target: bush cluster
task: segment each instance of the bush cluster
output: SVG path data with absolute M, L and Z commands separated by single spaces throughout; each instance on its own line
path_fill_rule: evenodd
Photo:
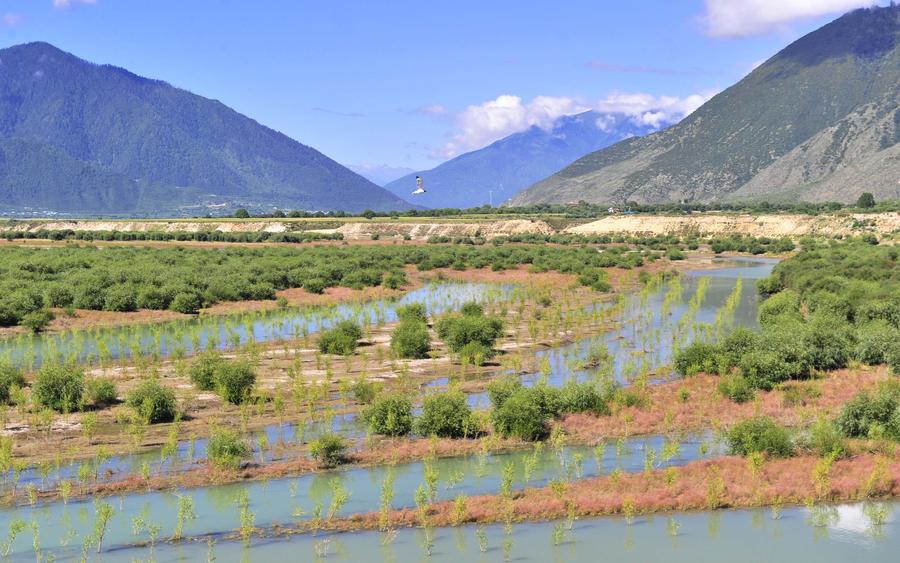
M 491 421 L 495 431 L 504 436 L 516 437 L 526 440 L 535 440 L 543 438 L 547 433 L 547 421 L 564 413 L 589 412 L 598 415 L 610 414 L 609 403 L 616 389 L 599 390 L 594 383 L 577 383 L 571 380 L 558 389 L 544 384 L 539 384 L 532 387 L 525 387 L 517 378 L 505 378 L 492 382 L 488 387 L 488 395 L 492 404 Z
M 164 386 L 154 377 L 141 383 L 126 396 L 126 403 L 151 424 L 156 423 L 170 422 L 175 419 L 177 411 L 177 403 L 174 391 Z
M 241 404 L 249 398 L 256 382 L 256 375 L 251 365 L 245 361 L 229 361 L 216 352 L 208 351 L 197 356 L 188 369 L 189 378 L 200 390 L 215 391 L 226 400 L 234 404 Z
M 733 454 L 745 456 L 752 453 L 761 453 L 774 457 L 788 457 L 794 454 L 794 445 L 787 429 L 779 425 L 770 418 L 763 416 L 758 416 L 740 422 L 731 427 L 726 434 L 726 439 L 730 450 Z
M 461 361 L 479 365 L 494 355 L 494 345 L 503 332 L 503 322 L 499 317 L 485 316 L 481 305 L 470 301 L 462 306 L 460 313 L 447 315 L 443 317 L 436 323 L 435 328 L 438 335 L 446 344 L 451 351 L 459 355 Z
M 835 422 L 838 428 L 845 436 L 855 438 L 880 438 L 887 437 L 900 440 L 900 384 L 893 379 L 880 385 L 874 393 L 861 392 L 845 404 Z
M 251 448 L 238 432 L 230 429 L 219 428 L 214 430 L 211 434 L 208 440 L 207 451 L 207 456 L 209 460 L 215 467 L 233 470 L 239 468 L 242 461 L 250 456 L 251 452 Z
M 321 333 L 319 341 L 319 348 L 320 352 L 328 354 L 344 355 L 344 356 L 353 354 L 357 348 L 359 339 L 362 338 L 362 331 L 358 324 L 350 320 L 345 320 L 338 323 L 332 328 Z
M 391 338 L 391 347 L 399 358 L 416 359 L 426 358 L 431 348 L 427 324 L 427 317 L 424 305 L 417 303 L 397 308 L 397 315 L 400 321 Z
M 459 391 L 449 391 L 451 392 L 429 394 L 424 398 L 421 413 L 415 420 L 413 425 L 415 433 L 421 436 L 434 436 L 446 438 L 460 438 L 473 436 L 478 430 L 471 410 L 467 403 L 466 395 Z
M 363 420 L 368 424 L 370 431 L 376 434 L 391 436 L 402 436 L 410 433 L 413 425 L 412 408 L 412 403 L 407 397 L 397 394 L 388 394 L 376 398 L 362 413 Z
M 32 390 L 32 395 L 36 403 L 59 412 L 69 412 L 81 410 L 83 403 L 84 385 L 84 376 L 82 371 L 76 366 L 49 364 L 41 367 L 37 374 Z

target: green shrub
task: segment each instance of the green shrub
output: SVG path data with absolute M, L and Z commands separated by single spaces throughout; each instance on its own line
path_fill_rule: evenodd
M 726 432 L 726 437 L 731 453 L 745 456 L 751 453 L 762 453 L 774 457 L 788 457 L 793 455 L 794 447 L 788 430 L 774 422 L 770 417 L 759 416 L 737 423 Z
M 397 326 L 392 335 L 391 340 L 391 347 L 399 357 L 413 359 L 427 358 L 430 350 L 430 339 L 426 324 L 418 320 L 413 319 L 403 321 Z
M 755 388 L 746 378 L 740 375 L 730 375 L 722 379 L 717 386 L 718 391 L 724 396 L 737 403 L 743 403 L 752 400 L 755 396 Z
M 233 470 L 239 468 L 242 460 L 251 456 L 251 448 L 243 438 L 236 431 L 228 429 L 215 429 L 209 437 L 207 448 L 207 456 L 209 460 L 216 468 Z
M 106 378 L 92 378 L 87 381 L 85 387 L 85 394 L 91 403 L 98 406 L 105 405 L 110 405 L 115 403 L 117 399 L 117 389 L 114 381 Z
M 416 434 L 423 436 L 434 436 L 450 438 L 458 438 L 470 436 L 474 426 L 472 422 L 472 412 L 467 403 L 466 395 L 458 391 L 430 394 L 424 398 L 421 414 L 415 419 L 414 426 Z
M 900 405 L 900 386 L 895 382 L 890 382 L 881 385 L 873 394 L 865 391 L 858 394 L 845 404 L 836 420 L 837 427 L 845 436 L 862 438 L 871 437 L 878 437 L 888 434 L 900 439 L 900 427 L 893 426 L 893 418 L 895 413 Z
M 304 290 L 310 293 L 317 294 L 322 294 L 327 286 L 325 280 L 318 278 L 310 278 L 305 281 L 302 286 Z
M 188 369 L 188 374 L 191 381 L 195 385 L 201 390 L 208 391 L 214 390 L 216 385 L 216 375 L 219 369 L 228 362 L 218 353 L 213 351 L 206 351 L 196 357 Z
M 487 391 L 488 397 L 494 409 L 500 408 L 507 399 L 517 391 L 523 387 L 520 379 L 513 376 L 506 376 L 490 382 L 487 387 Z
M 772 325 L 784 322 L 784 319 L 803 319 L 800 315 L 800 296 L 796 291 L 790 290 L 784 290 L 771 296 L 760 304 L 758 313 L 760 322 L 762 326 Z
M 426 323 L 427 321 L 427 314 L 425 305 L 418 302 L 396 307 L 396 314 L 399 321 L 404 322 L 412 321 Z
M 833 370 L 846 367 L 854 347 L 854 342 L 851 330 L 846 320 L 831 316 L 817 316 L 810 320 L 808 329 L 804 332 L 802 342 L 806 349 L 806 356 L 810 367 L 820 370 Z
M 201 297 L 197 293 L 191 292 L 181 292 L 176 294 L 175 294 L 170 303 L 169 308 L 173 311 L 186 314 L 196 314 L 203 305 Z
M 322 353 L 341 355 L 352 355 L 357 348 L 359 339 L 362 337 L 362 329 L 353 321 L 346 320 L 340 322 L 332 328 L 323 332 L 320 337 L 319 344 L 319 348 Z
M 729 368 L 737 366 L 744 355 L 758 348 L 760 341 L 759 335 L 752 330 L 742 327 L 738 327 L 725 337 L 720 344 L 721 349 L 724 354 L 726 363 Z
M 846 457 L 849 453 L 849 449 L 843 436 L 840 430 L 835 423 L 824 418 L 820 418 L 810 426 L 809 435 L 809 446 L 812 451 L 821 456 L 832 455 L 837 458 Z
M 756 285 L 757 291 L 760 295 L 767 296 L 780 292 L 784 288 L 781 279 L 775 275 L 771 275 L 768 277 L 758 280 Z
M 740 373 L 753 388 L 770 390 L 777 384 L 800 376 L 803 372 L 803 368 L 795 363 L 786 361 L 774 352 L 766 350 L 756 350 L 744 355 L 739 362 Z
M 81 409 L 84 390 L 84 379 L 83 372 L 76 367 L 51 364 L 41 367 L 36 377 L 32 390 L 32 396 L 37 404 L 61 412 L 70 412 Z
M 395 394 L 390 394 L 379 397 L 363 411 L 362 417 L 373 433 L 391 436 L 401 436 L 409 434 L 412 429 L 412 403 L 408 398 Z
M 466 346 L 472 344 L 477 346 L 469 346 L 467 356 L 472 357 L 476 354 L 481 354 L 488 359 L 493 353 L 493 347 L 497 339 L 503 334 L 503 321 L 496 317 L 489 317 L 479 316 L 470 312 L 469 314 L 455 315 L 449 315 L 442 318 L 436 323 L 435 328 L 439 336 L 454 353 L 461 354 Z
M 33 333 L 38 333 L 43 331 L 50 323 L 54 318 L 54 314 L 50 311 L 46 309 L 40 309 L 23 315 L 20 321 L 21 325 L 29 329 Z
M 465 316 L 474 316 L 479 317 L 484 316 L 484 311 L 483 307 L 480 303 L 473 301 L 468 301 L 462 304 L 460 309 L 460 313 Z
M 718 372 L 723 353 L 721 348 L 717 345 L 698 341 L 695 341 L 684 348 L 676 351 L 673 362 L 677 372 L 686 376 L 695 375 L 700 372 L 704 372 L 714 374 Z
M 352 387 L 352 393 L 357 401 L 363 404 L 369 404 L 374 400 L 377 395 L 379 390 L 379 386 L 372 382 L 365 380 L 361 380 L 354 383 Z
M 328 433 L 321 436 L 310 443 L 310 453 L 313 458 L 322 464 L 327 467 L 333 467 L 338 465 L 344 461 L 348 445 L 344 438 L 338 434 Z
M 142 416 L 150 423 L 170 422 L 174 420 L 177 412 L 177 403 L 174 391 L 162 385 L 155 377 L 141 383 L 126 396 L 126 404 L 132 408 Z
M 217 368 L 215 378 L 215 387 L 218 393 L 226 400 L 234 404 L 240 404 L 246 401 L 249 397 L 256 382 L 256 375 L 252 367 L 249 363 L 240 361 L 234 362 L 226 362 Z
M 683 252 L 679 249 L 675 247 L 670 247 L 666 252 L 666 256 L 669 260 L 673 261 L 684 260 L 685 256 Z
M 602 416 L 610 414 L 608 402 L 596 385 L 590 382 L 578 383 L 570 380 L 560 388 L 558 395 L 558 413 L 572 413 L 589 412 L 598 416 Z
M 21 388 L 25 386 L 25 379 L 21 371 L 6 362 L 0 361 L 0 403 L 5 404 L 9 402 L 11 388 L 15 386 Z
M 118 285 L 108 288 L 105 294 L 103 309 L 107 311 L 126 312 L 137 310 L 137 298 L 134 289 L 125 285 Z
M 854 357 L 861 362 L 868 365 L 877 365 L 886 363 L 892 351 L 900 340 L 900 332 L 886 321 L 881 319 L 876 319 L 861 326 L 857 333 L 857 341 L 854 352 Z
M 543 438 L 547 433 L 546 424 L 551 415 L 547 411 L 544 402 L 545 397 L 535 390 L 523 387 L 510 395 L 503 401 L 501 406 L 492 410 L 491 416 L 494 430 L 503 436 L 514 437 L 529 441 Z

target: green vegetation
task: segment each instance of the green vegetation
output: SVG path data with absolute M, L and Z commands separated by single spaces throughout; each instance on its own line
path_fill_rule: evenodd
M 239 404 L 243 402 L 249 397 L 256 382 L 256 376 L 251 365 L 244 361 L 230 361 L 222 357 L 217 351 L 206 351 L 195 358 L 188 369 L 188 375 L 192 382 L 201 390 L 217 392 L 226 400 L 234 404 Z
M 16 387 L 21 388 L 25 386 L 25 379 L 21 371 L 6 362 L 0 361 L 0 403 L 5 404 L 9 402 L 11 388 Z
M 32 387 L 32 395 L 36 403 L 59 412 L 70 412 L 81 409 L 84 390 L 84 378 L 83 371 L 74 366 L 50 364 L 42 367 L 39 371 Z
M 894 373 L 900 373 L 900 250 L 893 246 L 872 245 L 863 241 L 834 242 L 826 247 L 812 247 L 777 265 L 771 277 L 759 283 L 760 293 L 768 296 L 758 309 L 762 332 L 757 335 L 745 330 L 736 330 L 720 343 L 695 342 L 676 352 L 674 362 L 676 370 L 686 376 L 701 371 L 725 375 L 735 372 L 741 377 L 731 376 L 720 385 L 721 392 L 739 402 L 750 400 L 753 389 L 770 390 L 783 382 L 808 378 L 812 373 L 845 368 L 853 360 L 872 365 L 886 363 Z
M 475 365 L 480 365 L 487 359 L 491 358 L 495 354 L 493 347 L 497 339 L 503 334 L 503 321 L 498 317 L 485 316 L 482 307 L 475 302 L 464 304 L 460 313 L 447 315 L 438 320 L 435 326 L 438 335 L 446 344 L 451 351 L 457 354 L 464 363 L 471 363 Z
M 775 457 L 788 457 L 793 455 L 794 447 L 791 437 L 787 429 L 779 425 L 770 418 L 762 416 L 758 416 L 738 423 L 731 427 L 726 434 L 726 439 L 733 454 L 745 456 L 754 453 L 760 453 Z
M 327 433 L 314 440 L 310 444 L 310 455 L 326 467 L 333 467 L 338 465 L 345 460 L 347 451 L 349 446 L 344 438 L 338 434 L 332 433 Z
M 332 328 L 321 333 L 319 341 L 319 348 L 320 352 L 329 354 L 344 355 L 344 356 L 353 354 L 358 346 L 358 341 L 362 336 L 362 329 L 354 321 L 346 320 L 338 323 Z
M 218 428 L 213 430 L 209 438 L 207 449 L 207 456 L 211 463 L 217 468 L 233 470 L 239 468 L 242 461 L 251 456 L 251 449 L 245 440 L 241 437 L 239 433 L 230 429 Z
M 550 419 L 565 413 L 590 412 L 599 416 L 610 414 L 609 401 L 616 393 L 616 388 L 611 388 L 605 391 L 598 390 L 596 384 L 589 382 L 583 383 L 567 382 L 564 386 L 557 388 L 541 383 L 532 387 L 525 387 L 518 378 L 505 378 L 492 382 L 488 387 L 488 395 L 492 404 L 491 419 L 495 431 L 502 435 L 516 437 L 526 440 L 536 440 L 545 437 L 548 431 L 547 424 Z
M 399 324 L 391 336 L 391 347 L 399 358 L 417 359 L 427 358 L 430 350 L 430 338 L 426 323 L 419 315 L 401 311 Z
M 415 419 L 414 426 L 415 433 L 421 436 L 435 436 L 449 438 L 471 437 L 476 432 L 476 424 L 472 418 L 473 414 L 467 403 L 465 394 L 459 391 L 451 391 L 444 393 L 435 393 L 427 395 L 423 400 L 422 413 Z
M 154 377 L 143 382 L 126 396 L 126 404 L 132 408 L 150 424 L 174 421 L 177 413 L 177 403 L 174 391 L 164 386 Z
M 856 438 L 882 438 L 886 437 L 900 440 L 900 384 L 893 379 L 880 385 L 874 393 L 864 392 L 859 393 L 844 406 L 835 422 L 838 429 L 846 436 Z
M 413 423 L 412 414 L 412 403 L 407 397 L 397 394 L 388 394 L 376 398 L 374 402 L 363 411 L 362 417 L 373 433 L 391 436 L 404 436 L 411 432 Z
M 88 400 L 95 406 L 107 406 L 115 403 L 117 399 L 117 389 L 114 381 L 107 378 L 93 378 L 88 380 L 85 385 L 85 394 Z
M 227 362 L 217 370 L 216 377 L 216 389 L 223 399 L 234 404 L 240 404 L 246 401 L 249 397 L 256 382 L 256 376 L 252 367 L 249 363 L 241 361 Z

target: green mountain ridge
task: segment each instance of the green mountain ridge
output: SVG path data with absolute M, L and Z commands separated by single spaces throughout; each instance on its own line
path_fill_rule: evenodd
M 124 213 L 157 214 L 189 209 L 195 212 L 209 205 L 240 206 L 259 208 L 378 210 L 410 208 L 409 204 L 311 148 L 228 108 L 224 104 L 116 67 L 92 64 L 45 43 L 31 43 L 0 50 L 0 147 L 4 163 L 0 168 L 0 206 L 29 207 L 69 213 Z
M 583 200 L 594 203 L 705 201 L 748 199 L 783 200 L 787 199 L 853 201 L 865 190 L 874 193 L 877 199 L 896 198 L 900 169 L 897 146 L 900 123 L 900 5 L 853 11 L 794 42 L 675 126 L 645 137 L 630 139 L 590 154 L 517 194 L 510 204 L 558 203 Z

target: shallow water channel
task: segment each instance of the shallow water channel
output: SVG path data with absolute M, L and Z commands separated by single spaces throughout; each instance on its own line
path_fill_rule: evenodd
M 148 540 L 147 532 L 133 534 L 133 516 L 160 526 L 159 538 L 172 536 L 178 510 L 178 494 L 191 496 L 198 519 L 185 523 L 184 536 L 230 532 L 240 526 L 238 500 L 246 490 L 257 528 L 310 517 L 318 503 L 326 513 L 337 483 L 350 495 L 340 514 L 377 511 L 383 482 L 390 475 L 394 479 L 392 508 L 414 506 L 414 491 L 425 479 L 426 463 L 418 462 L 368 468 L 356 468 L 265 482 L 206 487 L 180 492 L 154 492 L 107 499 L 115 512 L 104 539 L 103 560 L 129 560 L 148 557 L 148 551 L 126 548 L 130 542 Z M 604 335 L 536 353 L 551 364 L 547 380 L 552 385 L 589 377 L 588 371 L 573 368 L 599 338 L 613 356 L 614 378 L 623 383 L 669 362 L 673 347 L 700 334 L 708 336 L 716 325 L 756 327 L 757 298 L 754 281 L 768 275 L 776 261 L 756 258 L 722 259 L 722 269 L 695 271 L 651 290 L 626 297 L 620 326 Z M 690 552 L 692 561 L 721 559 L 728 544 L 720 544 L 725 536 L 743 537 L 737 530 L 745 526 L 749 513 L 730 512 L 720 515 L 721 529 L 715 540 L 701 533 L 708 515 L 677 515 L 679 531 L 673 536 L 664 516 L 626 526 L 618 518 L 577 522 L 557 546 L 551 540 L 552 522 L 515 525 L 511 554 L 515 560 L 595 560 L 598 553 L 616 560 L 641 560 L 662 555 L 677 561 Z M 395 305 L 424 300 L 431 313 L 452 310 L 468 299 L 502 299 L 515 289 L 479 284 L 442 284 L 413 291 L 399 300 L 335 309 L 329 314 L 282 311 L 231 326 L 224 319 L 201 319 L 202 347 L 208 345 L 208 335 L 219 330 L 219 343 L 224 346 L 230 338 L 269 340 L 297 337 L 300 322 L 309 333 L 342 318 L 353 317 L 371 322 L 392 320 Z M 709 435 L 691 436 L 664 448 L 664 437 L 649 437 L 610 443 L 603 448 L 571 447 L 556 451 L 545 445 L 526 486 L 542 486 L 554 479 L 591 477 L 618 469 L 629 472 L 643 471 L 649 448 L 656 452 L 654 467 L 664 467 L 722 454 L 722 445 Z M 349 560 L 409 560 L 424 558 L 418 531 L 401 531 L 389 546 L 381 546 L 381 535 L 367 533 L 341 534 L 325 542 L 307 537 L 257 542 L 249 553 L 237 543 L 223 542 L 214 548 L 217 560 L 312 559 L 324 549 L 328 559 Z M 0 510 L 0 538 L 16 518 L 37 525 L 40 546 L 60 559 L 79 559 L 82 539 L 92 532 L 96 506 L 85 500 Z M 444 459 L 429 462 L 438 475 L 437 499 L 497 493 L 505 465 L 514 467 L 514 489 L 523 487 L 526 461 L 534 452 L 525 451 Z M 432 561 L 453 558 L 500 560 L 503 528 L 487 527 L 488 549 L 482 554 L 473 528 L 437 531 Z M 206 545 L 185 544 L 177 546 L 156 545 L 155 560 L 198 560 L 206 556 Z M 791 554 L 811 534 L 800 510 L 788 510 L 769 527 L 802 527 L 797 546 L 786 542 L 777 554 Z M 22 532 L 9 546 L 12 558 L 34 558 L 31 529 Z M 143 461 L 159 460 L 156 453 L 111 459 L 107 466 L 116 471 L 135 470 Z M 65 339 L 53 344 L 38 340 L 15 352 L 23 358 L 65 345 Z M 331 424 L 350 433 L 360 433 L 359 424 L 346 415 Z M 95 340 L 83 339 L 77 344 L 86 356 L 105 344 L 102 335 Z M 276 443 L 282 431 L 292 441 L 293 426 L 266 428 L 270 443 Z M 884 542 L 897 542 L 892 519 L 888 522 L 886 539 L 873 543 L 878 554 Z M 177 331 L 183 340 L 161 347 L 168 351 L 197 339 Z M 728 319 L 716 321 L 731 296 L 733 304 Z M 194 443 L 194 459 L 204 457 L 205 442 Z M 487 406 L 485 394 L 472 394 L 472 404 Z M 159 348 L 159 339 L 147 328 L 148 346 Z M 31 469 L 19 485 L 40 480 Z M 541 374 L 525 374 L 526 383 L 533 384 Z M 711 557 L 697 556 L 708 542 Z M 835 560 L 831 550 L 823 550 L 823 560 Z M 180 457 L 185 457 L 187 442 L 180 443 Z M 633 545 L 622 539 L 633 535 Z

